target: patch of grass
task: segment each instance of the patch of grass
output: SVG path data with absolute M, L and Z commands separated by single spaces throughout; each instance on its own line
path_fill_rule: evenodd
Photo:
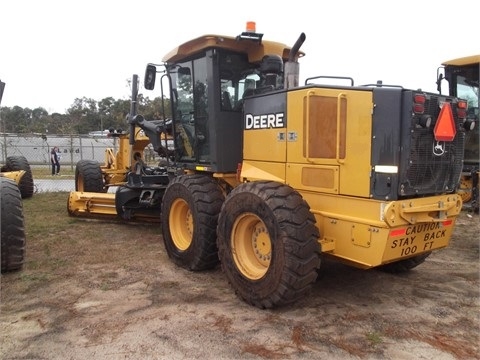
M 68 192 L 49 192 L 36 194 L 32 198 L 24 199 L 23 204 L 27 237 L 32 237 L 44 239 L 51 237 L 62 231 L 68 231 L 72 226 L 72 218 L 69 217 L 67 211 Z
M 42 265 L 41 262 L 40 262 L 36 260 L 30 260 L 27 259 L 26 263 L 25 261 L 25 267 L 29 269 L 30 271 L 34 271 L 40 269 Z
M 46 179 L 46 178 L 50 179 L 52 178 L 51 174 L 51 170 L 50 166 L 40 167 L 36 167 L 32 166 L 31 169 L 33 178 L 36 179 Z M 62 177 L 69 176 L 74 177 L 75 175 L 75 170 L 73 167 L 69 166 L 61 166 L 61 173 Z
M 110 284 L 107 282 L 102 282 L 100 286 L 100 290 L 105 291 L 111 290 L 110 289 Z
M 367 340 L 371 343 L 370 344 L 374 346 L 379 344 L 383 342 L 382 337 L 380 333 L 376 332 L 368 332 L 366 335 Z
M 57 259 L 52 259 L 50 263 L 53 269 L 56 269 L 64 267 L 68 264 L 68 261 L 66 259 L 56 258 Z
M 48 275 L 44 273 L 25 273 L 25 272 L 20 274 L 20 279 L 24 282 L 29 282 L 27 283 L 36 282 L 43 282 L 48 280 Z
M 122 266 L 135 264 L 137 259 L 141 259 L 149 248 L 163 247 L 161 240 L 161 229 L 159 224 L 152 224 L 124 223 L 115 220 L 97 219 L 89 219 L 72 217 L 68 214 L 67 207 L 69 192 L 50 192 L 35 194 L 30 198 L 24 199 L 23 204 L 27 250 L 26 251 L 26 269 L 43 269 L 48 273 L 60 268 L 75 266 L 83 267 L 97 264 L 118 263 Z M 125 242 L 128 246 L 124 247 Z
M 152 267 L 159 261 L 157 255 L 163 252 L 164 246 L 161 240 L 161 228 L 159 224 L 124 223 L 112 220 L 79 218 L 70 216 L 67 209 L 69 192 L 49 192 L 36 194 L 22 201 L 26 236 L 25 261 L 22 271 L 5 274 L 1 283 L 2 302 L 22 305 L 18 299 L 38 297 L 39 293 L 50 294 L 69 286 L 88 289 L 94 288 L 112 292 L 126 281 L 117 274 L 119 269 L 132 269 L 135 274 L 148 260 Z M 142 274 L 128 279 L 128 281 L 138 281 L 149 276 Z M 151 276 L 157 276 L 154 272 Z

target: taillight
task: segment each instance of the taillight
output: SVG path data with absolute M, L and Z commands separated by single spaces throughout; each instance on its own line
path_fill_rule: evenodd
M 414 97 L 413 112 L 416 114 L 423 114 L 425 110 L 425 108 L 426 96 L 423 94 L 415 94 Z
M 459 119 L 464 120 L 466 119 L 467 115 L 467 110 L 468 106 L 467 102 L 463 100 L 459 100 L 457 104 L 457 115 Z

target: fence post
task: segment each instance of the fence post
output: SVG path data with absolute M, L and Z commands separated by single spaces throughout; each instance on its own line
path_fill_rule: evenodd
M 83 148 L 82 143 L 82 139 L 81 135 L 79 139 L 80 149 L 80 160 L 83 160 Z
M 70 162 L 71 170 L 73 171 L 74 168 L 73 163 L 73 134 L 70 134 Z
M 2 151 L 3 159 L 2 163 L 6 162 L 7 154 L 7 144 L 6 133 L 3 133 L 4 139 L 3 145 L 2 147 Z

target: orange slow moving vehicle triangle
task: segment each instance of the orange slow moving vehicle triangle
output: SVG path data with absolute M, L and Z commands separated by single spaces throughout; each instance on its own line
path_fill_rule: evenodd
M 455 122 L 454 119 L 450 103 L 445 102 L 442 107 L 434 129 L 435 141 L 451 141 L 455 138 L 456 132 Z

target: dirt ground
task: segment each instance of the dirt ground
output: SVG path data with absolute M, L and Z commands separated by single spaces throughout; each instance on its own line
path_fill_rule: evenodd
M 480 359 L 479 217 L 463 212 L 457 224 L 451 244 L 448 248 L 436 251 L 421 265 L 407 274 L 394 275 L 374 270 L 358 270 L 336 263 L 324 261 L 317 281 L 310 296 L 291 306 L 273 310 L 262 310 L 249 306 L 237 298 L 219 268 L 208 272 L 192 273 L 175 266 L 167 257 L 158 227 L 72 219 L 66 220 L 76 231 L 45 229 L 47 235 L 28 232 L 27 262 L 24 271 L 2 275 L 1 281 L 1 306 L 0 329 L 2 359 L 327 359 Z

